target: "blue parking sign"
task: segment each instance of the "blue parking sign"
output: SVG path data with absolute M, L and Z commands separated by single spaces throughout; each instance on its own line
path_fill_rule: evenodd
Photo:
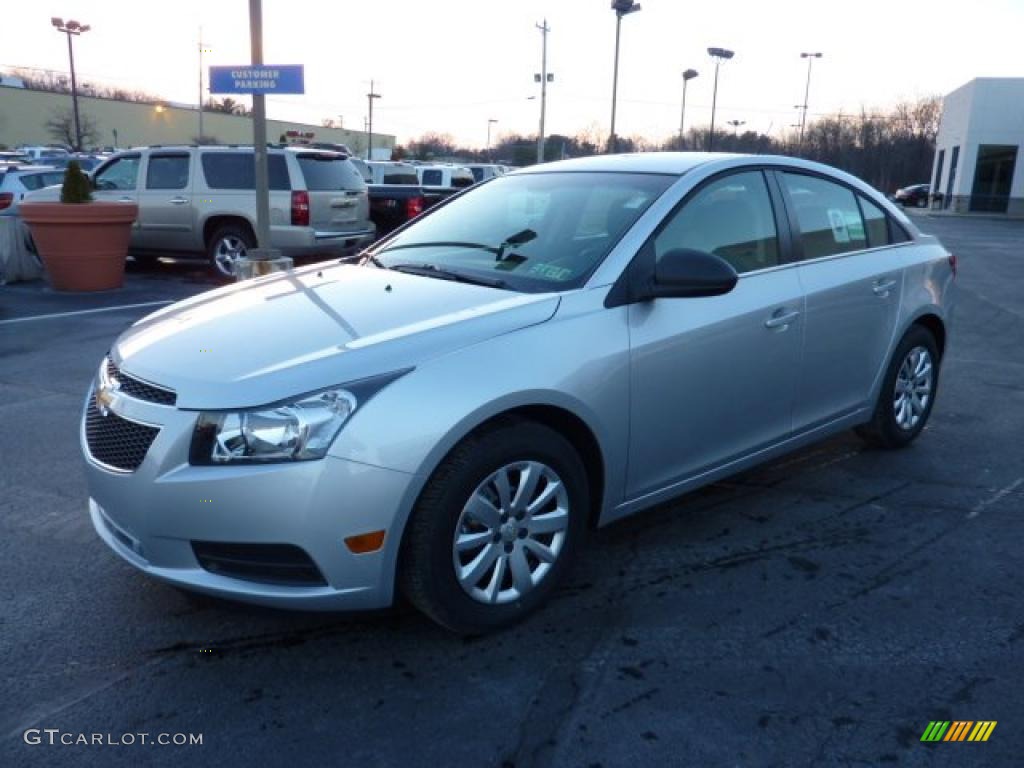
M 240 65 L 238 66 L 210 66 L 209 71 L 209 90 L 211 94 L 304 94 L 304 65 Z

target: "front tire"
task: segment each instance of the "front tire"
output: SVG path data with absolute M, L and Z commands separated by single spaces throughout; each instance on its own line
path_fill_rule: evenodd
M 884 377 L 872 421 L 856 430 L 859 435 L 874 446 L 889 449 L 903 448 L 914 440 L 925 427 L 933 407 L 937 389 L 940 357 L 934 335 L 923 326 L 914 325 L 907 331 L 894 353 Z
M 559 433 L 537 422 L 508 418 L 466 438 L 445 458 L 424 489 L 406 529 L 400 564 L 400 582 L 403 592 L 416 607 L 443 626 L 461 634 L 481 634 L 518 622 L 544 603 L 567 572 L 585 532 L 590 503 L 585 468 L 573 446 Z

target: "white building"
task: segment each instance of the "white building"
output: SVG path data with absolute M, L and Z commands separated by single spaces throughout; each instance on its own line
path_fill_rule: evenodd
M 1024 78 L 976 78 L 946 96 L 936 146 L 936 155 L 932 175 L 932 191 L 942 196 L 942 207 L 959 212 L 978 211 L 1005 213 L 1024 216 L 1024 158 L 1018 159 L 1019 151 L 1024 142 Z

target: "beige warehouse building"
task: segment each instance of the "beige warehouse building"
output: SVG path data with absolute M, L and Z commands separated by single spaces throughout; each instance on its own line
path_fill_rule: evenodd
M 96 127 L 96 146 L 117 146 L 121 147 L 194 143 L 199 133 L 198 114 L 195 109 L 170 105 L 161 105 L 79 96 L 79 109 L 83 119 L 89 118 Z M 49 121 L 71 109 L 71 98 L 69 94 L 0 86 L 0 144 L 9 146 L 46 144 L 56 141 L 45 126 Z M 275 142 L 289 131 L 314 135 L 311 140 L 345 144 L 357 154 L 365 155 L 367 140 L 366 133 L 279 120 L 267 119 L 267 139 Z M 203 134 L 223 144 L 252 144 L 253 122 L 247 117 L 208 111 L 203 113 Z M 395 136 L 375 133 L 373 139 L 375 157 L 395 147 Z

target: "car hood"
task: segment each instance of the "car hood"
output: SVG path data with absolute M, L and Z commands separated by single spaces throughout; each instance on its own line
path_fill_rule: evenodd
M 240 408 L 261 405 L 331 386 L 412 367 L 430 358 L 550 319 L 559 305 L 558 294 L 523 294 L 381 269 L 348 265 L 318 265 L 215 290 L 169 306 L 140 320 L 117 340 L 111 356 L 125 374 L 177 391 L 177 407 L 200 409 Z

